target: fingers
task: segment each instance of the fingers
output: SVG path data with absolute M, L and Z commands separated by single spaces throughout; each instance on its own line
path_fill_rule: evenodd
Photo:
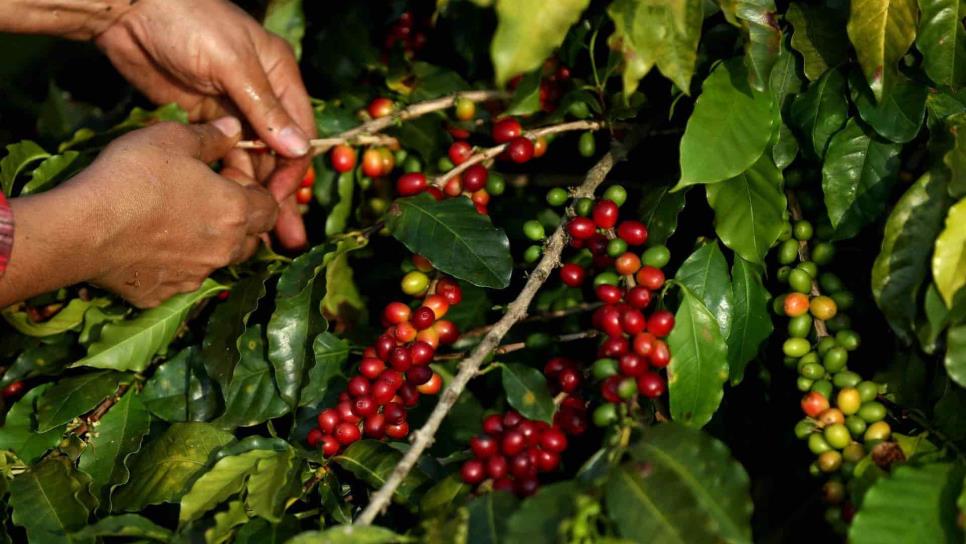
M 281 244 L 288 249 L 299 249 L 304 247 L 307 242 L 307 236 L 303 221 L 294 197 L 290 197 L 279 203 L 279 211 L 275 226 L 277 236 Z
M 279 211 L 278 205 L 269 192 L 248 175 L 235 167 L 226 167 L 221 172 L 221 176 L 241 185 L 240 189 L 245 199 L 246 233 L 250 235 L 255 235 L 270 231 L 275 224 Z
M 222 158 L 231 150 L 241 137 L 242 129 L 240 121 L 233 117 L 224 117 L 205 124 L 188 125 L 195 137 L 194 141 L 189 140 L 185 142 L 192 155 L 206 163 L 210 163 Z

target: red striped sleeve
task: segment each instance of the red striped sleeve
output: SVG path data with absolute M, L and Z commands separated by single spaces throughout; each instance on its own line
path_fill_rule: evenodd
M 6 269 L 12 249 L 14 238 L 14 220 L 12 211 L 7 200 L 4 195 L 0 192 L 0 277 L 2 277 Z

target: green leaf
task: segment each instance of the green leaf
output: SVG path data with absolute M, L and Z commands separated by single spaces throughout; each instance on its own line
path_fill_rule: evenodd
M 440 481 L 426 491 L 420 502 L 420 513 L 425 517 L 431 514 L 448 511 L 456 505 L 461 503 L 463 498 L 470 493 L 472 487 L 464 483 L 457 473 L 453 473 Z
M 608 14 L 614 22 L 615 29 L 608 42 L 611 47 L 621 52 L 624 61 L 623 70 L 624 97 L 629 97 L 637 88 L 640 80 L 655 66 L 685 94 L 690 94 L 690 84 L 697 61 L 697 50 L 703 19 L 703 3 L 696 0 L 677 2 L 666 0 L 647 2 L 632 0 L 617 0 L 608 7 Z
M 947 346 L 944 361 L 947 373 L 952 381 L 953 381 L 961 387 L 966 387 L 966 325 L 959 325 L 954 327 L 949 328 L 947 332 Z
M 607 509 L 623 537 L 643 542 L 662 542 L 687 544 L 697 542 L 752 542 L 750 521 L 753 506 L 750 497 L 748 476 L 723 443 L 700 431 L 669 423 L 651 428 L 644 437 L 630 448 L 631 460 L 613 469 L 605 489 Z
M 150 416 L 142 401 L 141 396 L 134 392 L 128 392 L 100 419 L 96 432 L 90 444 L 85 448 L 80 457 L 78 467 L 92 478 L 92 491 L 102 504 L 111 510 L 110 495 L 115 487 L 128 483 L 129 476 L 128 459 L 140 450 L 143 438 L 149 432 Z
M 336 191 L 338 198 L 338 202 L 328 210 L 325 222 L 325 232 L 326 236 L 331 236 L 342 233 L 345 231 L 353 209 L 353 196 L 356 184 L 356 170 L 352 170 L 339 175 L 336 180 Z
M 460 91 L 468 90 L 470 86 L 457 72 L 447 68 L 416 60 L 412 65 L 411 73 L 405 75 L 407 80 L 415 79 L 411 83 L 407 81 L 412 86 L 412 91 L 409 97 L 411 101 L 423 101 L 455 94 Z
M 63 457 L 51 457 L 31 467 L 26 471 L 16 476 L 9 484 L 10 497 L 9 502 L 13 510 L 13 523 L 26 529 L 28 541 L 47 544 L 69 543 L 74 544 L 95 542 L 93 538 L 75 537 L 70 534 L 87 526 L 89 510 L 81 496 L 87 492 L 83 483 L 76 478 L 70 461 Z
M 350 346 L 348 342 L 326 332 L 317 336 L 313 343 L 314 359 L 315 363 L 309 374 L 309 379 L 302 392 L 301 401 L 302 406 L 313 404 L 324 398 L 329 391 L 329 387 L 334 379 L 343 375 L 343 368 L 348 359 Z
M 790 3 L 784 18 L 795 28 L 791 38 L 791 47 L 800 53 L 804 60 L 804 74 L 811 81 L 817 80 L 828 70 L 837 66 L 847 59 L 849 45 L 844 31 L 846 21 L 840 15 L 839 11 L 823 5 L 812 5 L 805 3 Z
M 562 523 L 576 513 L 575 501 L 579 490 L 573 481 L 564 481 L 540 487 L 536 494 L 524 500 L 507 521 L 507 534 L 504 542 L 508 544 L 528 544 L 558 541 L 558 537 Z
M 856 51 L 859 63 L 876 100 L 881 100 L 891 88 L 898 73 L 896 65 L 901 57 L 905 55 L 915 38 L 918 9 L 915 0 L 855 0 L 850 3 L 850 14 L 847 26 L 848 36 Z
M 948 191 L 951 196 L 958 198 L 966 196 L 966 113 L 957 113 L 946 118 L 943 128 L 937 127 L 934 137 L 935 147 L 942 150 L 948 148 L 943 158 L 943 163 L 948 169 L 949 178 L 948 183 Z
M 255 471 L 248 479 L 246 487 L 247 491 L 245 501 L 248 512 L 275 523 L 281 522 L 284 509 L 288 499 L 300 496 L 302 489 L 296 473 L 293 469 L 296 455 L 294 450 L 289 447 L 273 456 L 259 460 Z
M 225 394 L 225 411 L 214 423 L 227 430 L 239 427 L 251 427 L 289 412 L 289 407 L 281 397 L 273 379 L 272 368 L 267 359 L 261 325 L 253 325 L 238 340 L 238 346 L 242 356 L 234 371 L 230 384 Z
M 554 404 L 553 399 L 548 389 L 545 376 L 538 369 L 515 363 L 501 365 L 502 382 L 509 404 L 526 418 L 551 423 L 554 415 Z
M 539 0 L 497 0 L 496 9 L 498 24 L 492 40 L 490 51 L 498 87 L 502 87 L 507 81 L 518 74 L 528 72 L 539 67 L 552 52 L 562 44 L 569 28 L 577 21 L 584 10 L 589 5 L 589 0 L 559 0 L 550 4 Z
M 212 418 L 219 408 L 219 399 L 214 385 L 203 372 L 200 353 L 197 346 L 190 346 L 180 352 L 170 360 L 159 366 L 152 377 L 147 381 L 142 394 L 144 404 L 153 415 L 169 422 L 206 421 Z
M 900 465 L 888 476 L 879 479 L 867 492 L 862 504 L 849 529 L 849 541 L 855 544 L 883 544 L 917 542 L 943 543 L 962 542 L 963 535 L 957 524 L 956 498 L 962 485 L 963 469 L 952 464 L 929 464 L 922 466 Z
M 676 421 L 689 426 L 700 427 L 707 423 L 716 410 L 723 396 L 723 386 L 729 375 L 727 355 L 728 349 L 715 318 L 696 295 L 681 285 L 682 302 L 675 316 L 675 325 L 667 341 L 672 355 L 668 371 L 668 381 L 671 416 Z
M 513 494 L 506 492 L 490 492 L 477 497 L 468 503 L 469 518 L 468 535 L 470 544 L 501 544 L 507 541 L 508 533 L 507 523 L 510 517 L 518 508 L 519 502 Z
M 119 383 L 123 380 L 123 374 L 110 371 L 91 372 L 57 381 L 37 402 L 37 410 L 38 432 L 45 432 L 66 423 L 79 416 L 91 410 L 106 398 L 115 393 Z
M 299 526 L 297 520 L 292 516 L 284 517 L 281 523 L 273 524 L 263 519 L 253 519 L 244 525 L 236 532 L 234 544 L 281 544 L 299 532 Z
M 280 454 L 270 450 L 255 449 L 241 454 L 221 458 L 207 471 L 194 481 L 190 489 L 181 497 L 179 523 L 183 525 L 198 518 L 243 489 L 249 476 L 255 472 L 258 462 Z
M 34 169 L 31 175 L 31 179 L 26 183 L 20 193 L 20 196 L 25 196 L 42 192 L 55 185 L 77 170 L 77 166 L 73 162 L 81 155 L 75 151 L 67 151 L 62 155 L 56 155 L 50 156 Z
M 773 327 L 768 306 L 769 294 L 762 282 L 763 268 L 736 255 L 731 272 L 733 280 L 733 312 L 734 316 L 730 335 L 727 339 L 729 368 L 731 383 L 736 384 L 742 380 L 747 363 L 755 357 L 761 345 L 771 334 Z
M 10 306 L 2 311 L 3 318 L 20 333 L 30 336 L 41 337 L 56 335 L 79 327 L 83 324 L 86 312 L 93 307 L 107 307 L 111 303 L 109 299 L 101 297 L 90 300 L 85 300 L 78 298 L 73 299 L 56 314 L 48 320 L 38 323 L 33 322 L 28 316 L 26 312 L 18 311 L 16 306 Z
M 925 118 L 926 102 L 929 90 L 925 85 L 902 77 L 897 78 L 893 88 L 881 101 L 877 102 L 864 80 L 856 70 L 850 74 L 851 95 L 861 118 L 873 128 L 880 136 L 897 143 L 907 143 L 917 136 Z
M 258 307 L 260 301 L 266 294 L 265 283 L 271 274 L 266 270 L 242 279 L 233 285 L 227 300 L 219 302 L 208 320 L 206 331 L 202 344 L 202 358 L 207 374 L 218 383 L 223 392 L 227 391 L 240 356 L 237 344 L 245 329 L 251 315 Z
M 676 229 L 680 212 L 685 208 L 687 189 L 671 193 L 671 186 L 663 185 L 658 187 L 648 188 L 642 197 L 639 207 L 639 215 L 648 229 L 648 241 L 653 244 L 665 244 Z
M 134 511 L 142 510 L 147 505 L 178 501 L 188 489 L 188 485 L 198 473 L 204 469 L 212 453 L 235 440 L 232 435 L 206 423 L 175 423 L 154 439 L 148 442 L 136 456 L 131 466 L 131 477 L 128 484 L 120 488 L 114 497 L 115 510 Z
M 292 48 L 296 58 L 300 59 L 302 47 L 301 43 L 304 35 L 306 22 L 302 7 L 302 0 L 271 0 L 268 4 L 263 24 L 266 29 L 282 37 Z
M 326 292 L 322 304 L 325 315 L 334 321 L 345 324 L 350 330 L 353 326 L 367 321 L 367 307 L 355 282 L 353 269 L 349 261 L 349 254 L 345 252 L 337 255 L 327 266 L 325 274 L 326 286 Z
M 716 232 L 723 243 L 743 258 L 754 263 L 761 263 L 770 248 L 778 239 L 785 225 L 786 199 L 781 187 L 782 176 L 769 157 L 765 156 L 749 170 L 725 182 L 708 185 L 706 189 L 708 203 L 715 211 Z
M 687 185 L 718 182 L 737 176 L 753 165 L 763 154 L 770 138 L 775 120 L 776 104 L 769 93 L 757 92 L 746 86 L 746 70 L 739 60 L 731 59 L 718 65 L 703 83 L 701 96 L 697 100 L 692 114 L 688 121 L 680 146 L 681 179 L 676 189 Z
M 675 275 L 675 280 L 687 287 L 690 292 L 701 300 L 718 322 L 722 337 L 727 338 L 731 331 L 731 325 L 734 312 L 734 298 L 727 262 L 716 241 L 713 241 L 702 245 L 691 254 L 682 264 Z
M 514 91 L 506 110 L 505 114 L 522 116 L 536 113 L 542 110 L 540 95 L 542 74 L 542 65 L 541 67 L 528 73 L 522 78 Z
M 745 39 L 745 55 L 744 62 L 748 70 L 750 86 L 759 91 L 765 91 L 770 73 L 778 57 L 781 48 L 782 34 L 778 22 L 778 15 L 774 0 L 735 0 L 735 14 L 741 25 Z
M 846 81 L 838 69 L 833 69 L 828 71 L 819 79 L 811 84 L 805 92 L 796 97 L 790 108 L 790 118 L 801 135 L 801 140 L 813 155 L 820 158 L 825 156 L 830 139 L 845 125 L 848 115 L 848 105 Z
M 966 198 L 950 207 L 946 216 L 944 228 L 935 241 L 934 251 L 932 259 L 932 272 L 934 280 L 940 294 L 948 307 L 952 307 L 953 298 L 958 290 L 966 283 Z
M 34 430 L 34 423 L 37 401 L 53 384 L 44 384 L 31 389 L 20 399 L 13 404 L 7 413 L 3 426 L 0 426 L 0 449 L 14 451 L 20 459 L 27 463 L 33 463 L 45 453 L 59 443 L 65 430 L 63 426 L 42 433 Z
M 509 285 L 513 262 L 509 249 L 509 240 L 503 231 L 493 226 L 489 217 L 477 213 L 470 201 L 464 198 L 454 198 L 438 202 L 427 194 L 397 199 L 386 215 L 386 223 L 391 233 L 411 251 L 427 258 L 440 271 L 478 286 L 503 289 Z
M 366 439 L 353 443 L 341 454 L 333 458 L 335 462 L 348 471 L 374 488 L 380 488 L 385 482 L 404 454 L 381 442 Z M 393 494 L 393 498 L 396 502 L 409 506 L 414 505 L 425 488 L 431 480 L 422 470 L 417 467 L 410 472 Z
M 883 213 L 892 188 L 896 181 L 900 164 L 899 156 L 901 145 L 884 140 L 868 132 L 853 119 L 849 120 L 845 128 L 832 138 L 822 170 L 824 196 L 829 218 L 838 238 L 849 238 L 857 234 L 862 227 L 875 220 Z
M 87 526 L 71 535 L 75 539 L 92 539 L 108 537 L 122 537 L 146 539 L 161 542 L 171 542 L 173 535 L 171 531 L 156 524 L 147 518 L 137 514 L 122 514 L 103 518 L 91 525 Z
M 87 357 L 72 364 L 71 367 L 85 366 L 125 371 L 130 370 L 139 372 L 144 370 L 156 354 L 164 352 L 192 308 L 198 302 L 227 288 L 211 279 L 206 279 L 200 288 L 194 292 L 176 295 L 158 306 L 143 312 L 135 318 L 105 325 L 101 333 L 100 339 L 89 346 Z
M 388 529 L 377 526 L 345 525 L 339 525 L 323 531 L 314 531 L 304 532 L 288 540 L 285 544 L 390 544 L 402 541 L 402 537 Z
M 897 203 L 886 221 L 881 248 L 872 268 L 871 287 L 875 301 L 895 332 L 907 343 L 912 340 L 918 308 L 918 293 L 929 269 L 929 261 L 932 248 L 924 240 L 935 240 L 942 227 L 942 222 L 949 203 L 944 184 L 941 179 L 927 173 L 911 186 Z
M 234 500 L 229 502 L 226 509 L 213 514 L 214 524 L 204 531 L 204 535 L 206 544 L 221 544 L 229 541 L 234 533 L 234 528 L 249 521 L 249 517 L 241 500 Z
M 18 176 L 31 164 L 51 156 L 36 143 L 28 140 L 6 146 L 7 154 L 0 162 L 0 191 L 7 196 L 13 196 L 14 184 Z
M 918 0 L 921 13 L 916 44 L 923 56 L 922 67 L 931 80 L 940 85 L 956 88 L 966 84 L 966 31 L 961 23 L 966 14 L 966 7 L 961 0 Z

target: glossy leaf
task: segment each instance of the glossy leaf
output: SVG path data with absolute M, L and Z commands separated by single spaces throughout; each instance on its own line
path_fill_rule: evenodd
M 297 478 L 293 467 L 297 467 L 295 451 L 289 447 L 273 456 L 262 459 L 258 462 L 255 472 L 249 477 L 246 487 L 246 496 L 245 501 L 247 509 L 251 514 L 276 523 L 282 521 L 282 514 L 289 499 L 299 497 L 302 491 L 301 483 Z
M 948 149 L 943 157 L 943 163 L 948 169 L 948 193 L 955 198 L 961 198 L 966 195 L 966 113 L 957 113 L 946 118 L 945 123 L 935 128 L 934 142 L 940 142 L 934 145 L 939 149 Z
M 769 249 L 778 239 L 784 227 L 786 210 L 786 198 L 781 188 L 782 176 L 769 157 L 763 157 L 752 168 L 736 177 L 722 183 L 708 185 L 706 189 L 708 202 L 715 212 L 715 229 L 722 242 L 743 258 L 754 263 L 761 263 Z
M 211 279 L 206 279 L 200 288 L 194 292 L 176 295 L 155 308 L 144 311 L 135 318 L 105 325 L 101 333 L 100 339 L 89 346 L 87 357 L 72 364 L 72 367 L 85 366 L 125 371 L 130 370 L 139 372 L 144 370 L 156 354 L 164 352 L 186 318 L 188 313 L 196 303 L 227 288 Z
M 436 202 L 428 193 L 396 200 L 387 214 L 386 223 L 392 234 L 411 251 L 429 259 L 438 270 L 481 287 L 504 288 L 509 284 L 513 263 L 509 250 L 509 242 L 505 233 L 491 224 L 490 217 L 478 214 L 468 199 L 456 198 Z
M 447 512 L 462 501 L 471 491 L 471 486 L 463 482 L 458 474 L 454 473 L 444 478 L 428 489 L 421 499 L 419 509 L 421 514 L 425 516 L 440 512 Z
M 882 214 L 898 175 L 901 146 L 869 133 L 853 119 L 850 119 L 845 128 L 832 138 L 822 170 L 824 196 L 829 218 L 838 238 L 848 238 L 857 234 L 862 227 L 875 220 Z
M 824 157 L 830 140 L 845 124 L 848 117 L 848 103 L 846 81 L 839 70 L 831 69 L 816 81 L 810 84 L 806 92 L 796 97 L 790 108 L 790 116 L 794 125 L 801 135 L 807 150 L 817 157 Z
M 195 345 L 183 350 L 168 361 L 160 365 L 145 385 L 142 395 L 144 404 L 153 415 L 169 422 L 206 421 L 212 418 L 219 408 L 216 387 L 203 372 L 200 353 Z
M 943 230 L 936 239 L 932 260 L 932 272 L 934 281 L 947 307 L 952 307 L 953 298 L 958 290 L 966 283 L 966 198 L 951 207 L 947 213 Z
M 302 40 L 305 30 L 306 21 L 302 8 L 302 0 L 271 0 L 268 4 L 263 22 L 266 29 L 282 37 L 292 48 L 297 60 L 301 56 Z
M 146 539 L 161 542 L 170 542 L 173 536 L 171 531 L 154 523 L 146 517 L 136 514 L 120 514 L 122 515 L 109 516 L 101 519 L 95 523 L 87 526 L 71 535 L 75 539 L 90 539 L 110 537 L 120 537 Z
M 181 498 L 179 521 L 183 525 L 198 518 L 243 489 L 249 476 L 255 471 L 259 461 L 278 455 L 278 453 L 270 450 L 256 449 L 237 455 L 227 456 L 220 459 L 208 470 L 195 480 L 191 487 Z
M 249 521 L 249 517 L 241 500 L 232 500 L 227 503 L 227 508 L 217 512 L 212 516 L 214 521 L 213 525 L 204 531 L 204 535 L 206 544 L 222 544 L 230 541 L 236 527 Z
M 589 5 L 589 0 L 562 0 L 548 4 L 540 0 L 497 0 L 496 9 L 498 24 L 492 39 L 490 52 L 498 86 L 502 87 L 508 80 L 519 74 L 529 72 L 541 65 L 551 52 L 562 44 L 569 28 L 577 21 L 584 10 Z
M 31 177 L 20 192 L 20 196 L 25 196 L 42 192 L 62 181 L 67 175 L 76 171 L 79 167 L 75 162 L 80 155 L 77 151 L 67 151 L 62 155 L 53 155 L 48 157 L 32 171 Z
M 348 342 L 337 337 L 327 332 L 317 336 L 313 343 L 314 365 L 310 371 L 308 381 L 303 389 L 300 402 L 304 406 L 312 404 L 324 398 L 329 391 L 329 387 L 333 379 L 343 375 L 343 370 L 349 355 L 350 346 Z
M 553 399 L 548 389 L 545 376 L 537 369 L 520 364 L 510 363 L 501 366 L 502 382 L 509 404 L 527 418 L 551 423 L 555 409 Z
M 326 317 L 336 322 L 342 323 L 349 328 L 367 321 L 367 308 L 354 279 L 354 272 L 349 260 L 348 251 L 337 255 L 327 266 L 325 273 L 326 291 L 322 301 L 323 311 Z
M 181 498 L 196 475 L 204 469 L 211 453 L 234 440 L 232 435 L 206 423 L 175 423 L 166 429 L 163 433 L 147 442 L 131 463 L 131 477 L 128 484 L 119 488 L 113 499 L 114 510 L 137 511 L 148 505 L 176 501 Z
M 264 339 L 261 325 L 256 325 L 249 328 L 238 340 L 238 347 L 242 356 L 234 371 L 230 384 L 225 394 L 225 411 L 214 423 L 225 429 L 232 429 L 236 427 L 249 427 L 285 414 L 289 411 L 289 407 L 281 397 L 273 379 L 272 368 L 267 359 Z
M 339 455 L 333 458 L 335 462 L 348 471 L 374 488 L 378 488 L 383 485 L 404 454 L 381 442 L 366 439 L 355 442 Z M 415 503 L 430 481 L 429 477 L 418 466 L 409 473 L 393 494 L 394 501 L 411 507 Z
M 712 241 L 699 247 L 681 265 L 675 275 L 674 279 L 689 289 L 690 292 L 700 299 L 718 322 L 722 336 L 727 339 L 732 329 L 732 319 L 735 311 L 731 280 L 728 270 L 728 264 L 716 241 Z
M 770 138 L 775 120 L 776 104 L 769 93 L 755 91 L 746 86 L 746 70 L 739 60 L 731 59 L 718 65 L 703 83 L 701 94 L 688 121 L 680 146 L 681 177 L 677 189 L 687 185 L 718 182 L 737 176 L 753 165 L 763 154 Z
M 235 535 L 235 544 L 282 544 L 299 532 L 297 520 L 292 516 L 283 518 L 281 523 L 273 524 L 263 519 L 253 519 L 238 529 Z
M 773 161 L 778 168 L 782 170 L 792 163 L 799 153 L 799 143 L 792 130 L 785 120 L 789 117 L 789 110 L 792 102 L 792 98 L 800 92 L 803 82 L 799 73 L 801 69 L 799 60 L 793 53 L 786 49 L 779 56 L 770 74 L 769 89 L 777 106 L 776 111 L 777 118 L 771 145 L 771 153 Z
M 877 102 L 860 74 L 854 71 L 850 76 L 850 83 L 852 99 L 863 121 L 867 123 L 882 137 L 897 143 L 907 143 L 917 136 L 923 124 L 926 108 L 926 99 L 929 93 L 927 86 L 903 77 L 897 78 L 894 87 L 881 101 Z
M 937 84 L 955 88 L 963 86 L 966 82 L 966 30 L 961 23 L 966 15 L 966 5 L 960 0 L 919 0 L 920 16 L 916 45 L 923 56 L 922 66 L 928 76 Z
M 768 306 L 769 294 L 762 282 L 762 267 L 747 261 L 736 254 L 731 272 L 734 297 L 733 304 L 733 319 L 731 333 L 727 339 L 730 382 L 735 385 L 742 380 L 747 363 L 757 355 L 761 345 L 772 333 L 773 327 Z
M 14 451 L 20 459 L 27 463 L 33 463 L 42 455 L 59 443 L 62 437 L 65 427 L 61 426 L 45 432 L 39 432 L 35 430 L 35 416 L 37 401 L 53 384 L 44 384 L 31 389 L 20 399 L 13 403 L 6 415 L 4 425 L 0 427 L 0 449 Z
M 932 249 L 924 240 L 935 240 L 941 229 L 944 216 L 949 203 L 943 182 L 927 173 L 908 189 L 892 210 L 886 222 L 880 251 L 872 267 L 871 282 L 872 293 L 877 304 L 895 332 L 906 341 L 911 341 L 918 307 L 917 296 L 929 270 L 929 262 Z
M 119 384 L 123 378 L 122 374 L 110 371 L 98 371 L 62 379 L 56 382 L 37 402 L 37 427 L 39 432 L 45 432 L 68 422 L 92 409 L 104 399 L 114 394 Z
M 897 74 L 897 64 L 915 40 L 918 9 L 915 0 L 853 0 L 850 5 L 850 14 L 847 26 L 848 36 L 856 51 L 857 57 L 867 81 L 877 101 L 882 99 L 891 89 Z
M 612 470 L 605 489 L 607 510 L 623 536 L 638 541 L 690 543 L 695 542 L 751 542 L 751 519 L 752 507 L 749 478 L 742 466 L 733 459 L 727 447 L 721 442 L 700 431 L 669 423 L 650 428 L 643 438 L 630 448 L 631 460 Z
M 699 428 L 706 424 L 717 409 L 723 397 L 723 387 L 729 376 L 728 359 L 728 347 L 713 316 L 700 299 L 684 286 L 680 286 L 682 301 L 675 315 L 675 325 L 667 340 L 672 355 L 668 371 L 668 385 L 671 416 L 676 422 Z
M 4 195 L 13 196 L 13 190 L 16 179 L 29 165 L 47 158 L 51 155 L 34 142 L 27 140 L 6 146 L 7 153 L 0 161 L 0 190 Z
M 328 210 L 325 223 L 325 232 L 326 236 L 332 236 L 344 232 L 352 213 L 353 207 L 353 197 L 356 184 L 356 173 L 354 169 L 339 175 L 336 180 L 336 193 L 338 197 L 338 201 Z
M 509 518 L 507 522 L 508 533 L 504 542 L 511 544 L 532 544 L 538 542 L 556 542 L 562 524 L 573 515 L 576 509 L 575 502 L 579 490 L 573 481 L 565 481 L 539 487 L 536 494 L 521 502 L 518 508 Z
M 322 531 L 311 531 L 302 533 L 288 540 L 285 544 L 393 544 L 401 541 L 401 537 L 392 531 L 382 527 L 370 525 L 338 525 Z
M 92 491 L 107 510 L 111 509 L 110 495 L 115 487 L 126 484 L 130 476 L 128 465 L 129 458 L 140 450 L 143 438 L 149 432 L 150 415 L 144 406 L 140 395 L 133 391 L 128 391 L 99 421 L 96 434 L 80 456 L 78 468 L 91 476 L 92 484 Z
M 630 96 L 637 88 L 640 80 L 655 66 L 685 94 L 690 94 L 690 83 L 696 66 L 698 45 L 703 17 L 703 7 L 701 1 L 689 0 L 678 2 L 663 0 L 644 2 L 632 0 L 617 0 L 608 7 L 608 13 L 614 23 L 615 29 L 609 40 L 609 44 L 623 55 L 623 72 L 624 96 Z
M 648 229 L 648 238 L 650 244 L 665 244 L 677 228 L 678 216 L 684 208 L 686 201 L 687 190 L 671 192 L 671 186 L 663 185 L 658 187 L 650 187 L 644 192 L 639 207 L 639 215 Z
M 879 479 L 866 493 L 863 502 L 849 529 L 849 541 L 855 544 L 895 544 L 911 542 L 949 543 L 962 541 L 963 535 L 957 524 L 956 498 L 962 485 L 963 470 L 955 465 L 938 463 L 919 466 L 901 465 L 894 469 L 891 475 Z
M 760 92 L 766 90 L 770 73 L 777 59 L 781 49 L 782 35 L 778 22 L 778 15 L 774 0 L 735 0 L 735 14 L 742 27 L 745 40 L 745 54 L 744 63 L 748 69 L 749 81 L 752 87 Z
M 14 524 L 25 528 L 30 542 L 49 544 L 70 543 L 70 544 L 93 543 L 95 539 L 88 537 L 78 537 L 70 535 L 88 524 L 89 507 L 81 496 L 87 493 L 83 483 L 76 477 L 70 461 L 63 457 L 50 457 L 16 476 L 9 484 L 10 497 L 9 503 L 13 510 L 12 520 Z
M 944 359 L 945 367 L 950 379 L 961 387 L 966 387 L 966 324 L 950 327 L 947 332 L 946 343 L 947 347 Z
M 507 526 L 510 516 L 517 510 L 519 503 L 515 496 L 507 492 L 491 492 L 480 495 L 468 503 L 469 521 L 468 532 L 469 538 L 468 542 L 472 544 L 501 544 L 506 541 L 508 531 Z
M 16 306 L 10 306 L 2 311 L 3 318 L 20 333 L 30 336 L 42 337 L 56 335 L 80 327 L 83 323 L 86 312 L 92 307 L 105 307 L 110 304 L 110 300 L 106 298 L 98 298 L 90 300 L 76 298 L 71 300 L 56 314 L 46 321 L 35 323 L 29 318 L 26 312 L 18 311 Z
M 531 115 L 542 110 L 540 97 L 541 93 L 542 65 L 541 67 L 528 73 L 522 77 L 514 90 L 506 111 L 504 115 Z
M 224 393 L 228 390 L 234 370 L 240 356 L 237 344 L 244 331 L 250 315 L 258 308 L 259 302 L 266 294 L 265 283 L 270 275 L 266 270 L 240 280 L 232 286 L 228 299 L 217 304 L 209 319 L 202 345 L 202 356 L 206 373 L 219 384 Z
M 845 32 L 845 20 L 840 17 L 837 11 L 826 6 L 795 2 L 789 4 L 785 17 L 794 28 L 791 39 L 791 45 L 804 59 L 804 74 L 809 80 L 816 81 L 828 70 L 837 66 L 847 58 L 849 44 Z

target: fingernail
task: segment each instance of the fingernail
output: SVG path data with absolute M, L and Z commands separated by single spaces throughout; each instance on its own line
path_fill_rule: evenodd
M 233 137 L 239 134 L 242 129 L 240 121 L 236 117 L 226 116 L 213 121 L 210 123 L 227 137 Z
M 302 156 L 309 152 L 309 143 L 306 137 L 302 131 L 296 127 L 286 127 L 279 132 L 279 140 L 284 147 L 294 156 Z

